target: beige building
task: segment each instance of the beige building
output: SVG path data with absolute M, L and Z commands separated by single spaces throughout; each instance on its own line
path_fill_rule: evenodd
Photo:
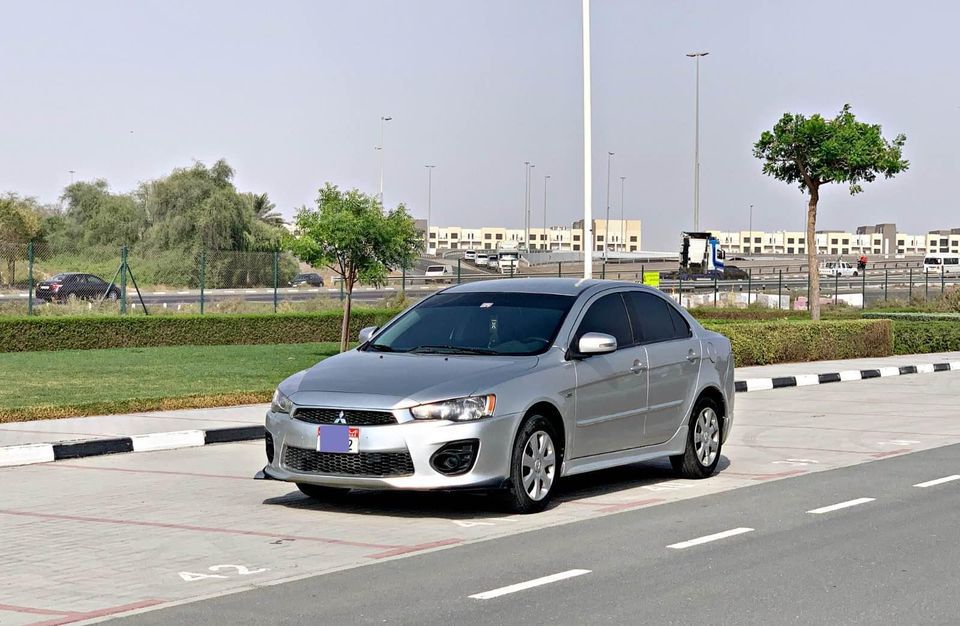
M 526 231 L 522 229 L 513 229 L 497 227 L 430 226 L 428 250 L 432 254 L 439 250 L 475 249 L 480 250 L 496 250 L 505 243 L 527 249 Z M 594 220 L 594 251 L 603 251 L 605 241 L 609 252 L 639 252 L 641 248 L 641 220 L 610 220 L 609 226 L 605 220 Z M 582 252 L 584 248 L 583 223 L 581 219 L 570 227 L 563 226 L 539 227 L 529 229 L 529 250 L 539 252 Z

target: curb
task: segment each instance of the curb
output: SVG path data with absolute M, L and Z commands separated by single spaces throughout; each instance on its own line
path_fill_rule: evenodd
M 894 366 L 860 370 L 846 370 L 832 373 L 808 374 L 767 378 L 757 378 L 735 381 L 735 393 L 742 393 L 791 387 L 795 387 L 887 377 L 948 371 L 960 371 L 960 362 L 948 362 L 950 363 L 924 364 L 905 366 Z
M 196 447 L 213 444 L 256 440 L 265 438 L 265 426 L 254 426 L 223 428 L 204 430 L 190 430 L 147 434 L 113 438 L 85 440 L 71 442 L 28 444 L 0 447 L 0 467 L 25 465 L 127 452 L 137 452 Z

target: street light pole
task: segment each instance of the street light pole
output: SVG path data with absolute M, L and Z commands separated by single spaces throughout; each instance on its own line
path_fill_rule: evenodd
M 624 194 L 625 176 L 620 176 L 621 184 L 621 243 L 623 247 L 623 252 L 627 252 L 627 247 L 625 237 L 625 219 L 624 198 Z
M 547 234 L 547 181 L 552 177 L 549 175 L 545 175 L 544 178 L 543 209 L 543 233 L 544 237 L 547 237 L 545 246 L 547 251 L 549 251 L 549 238 Z
M 524 244 L 528 252 L 530 251 L 529 236 L 531 205 L 531 174 L 530 170 L 536 166 L 529 162 L 525 162 L 526 172 L 525 204 L 524 223 Z
M 384 157 L 384 130 L 385 122 L 392 120 L 392 117 L 388 116 L 381 116 L 380 119 L 381 122 L 380 127 L 380 140 L 378 148 L 380 158 L 379 161 L 379 200 L 382 208 L 383 204 L 383 179 Z
M 749 225 L 748 240 L 751 244 L 752 249 L 752 220 L 753 204 L 750 204 L 749 211 Z M 741 244 L 741 250 L 743 247 Z
M 584 158 L 583 162 L 584 170 L 584 213 L 583 226 L 584 262 L 584 279 L 592 279 L 593 234 L 592 215 L 592 136 L 590 38 L 590 0 L 582 0 L 582 49 L 583 71 L 583 94 Z
M 74 178 L 75 170 L 71 170 L 73 169 L 67 171 L 71 174 L 71 185 L 75 184 L 74 183 Z
M 700 198 L 699 185 L 700 164 L 699 149 L 699 62 L 700 58 L 709 54 L 709 52 L 699 52 L 689 53 L 685 56 L 695 58 L 696 72 L 695 121 L 695 157 L 694 180 L 694 231 L 699 231 L 699 202 Z
M 603 258 L 604 264 L 606 264 L 608 255 L 607 254 L 609 243 L 609 230 L 610 208 L 610 181 L 612 157 L 614 153 L 608 151 L 607 177 L 606 194 L 606 209 L 605 230 L 605 234 L 603 252 Z
M 432 169 L 436 167 L 435 165 L 428 164 L 424 166 L 428 169 L 428 206 L 426 226 L 426 243 L 425 250 L 428 255 L 430 251 L 429 247 L 430 245 L 429 240 L 432 204 Z

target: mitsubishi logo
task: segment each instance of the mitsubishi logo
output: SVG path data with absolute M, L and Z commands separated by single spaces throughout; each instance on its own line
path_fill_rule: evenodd
M 343 411 L 340 411 L 338 415 L 335 419 L 333 423 L 336 424 L 343 424 L 343 425 L 347 424 L 344 413 Z

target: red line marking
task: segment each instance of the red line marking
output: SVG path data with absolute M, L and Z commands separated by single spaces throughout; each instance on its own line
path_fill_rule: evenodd
M 71 613 L 66 611 L 60 611 L 12 605 L 0 604 L 0 611 L 5 611 L 16 612 L 40 615 L 71 615 Z
M 912 449 L 904 448 L 905 449 L 894 450 L 876 453 L 875 453 L 870 456 L 877 458 L 883 458 L 912 452 Z
M 156 599 L 150 599 L 124 605 L 115 606 L 88 612 L 77 612 L 67 614 L 63 617 L 36 623 L 30 626 L 56 626 L 84 620 L 107 616 L 162 604 L 165 601 Z
M 958 436 L 960 433 L 928 433 L 905 431 L 897 431 L 866 429 L 856 429 L 835 427 L 815 426 L 782 425 L 760 424 L 742 424 L 738 427 L 761 428 L 780 428 L 801 429 L 824 430 L 831 430 L 845 432 L 850 432 L 868 434 L 888 434 L 909 435 L 932 436 Z
M 247 476 L 227 475 L 161 470 L 153 470 L 126 468 L 100 467 L 98 466 L 81 466 L 60 462 L 62 463 L 44 464 L 37 464 L 37 467 L 54 468 L 64 468 L 86 470 L 95 470 L 134 473 L 141 473 L 167 475 L 175 475 L 195 477 L 203 477 L 233 479 L 244 480 L 253 480 Z
M 396 547 L 392 549 L 366 556 L 368 558 L 377 559 L 381 559 L 444 546 L 455 545 L 463 542 L 461 539 L 451 538 L 427 543 Z
M 747 448 L 770 449 L 804 450 L 839 453 L 858 454 L 868 454 L 868 451 L 830 449 L 806 447 L 780 446 L 775 446 L 751 444 L 723 444 L 727 447 L 740 447 Z
M 275 539 L 293 539 L 339 545 L 367 548 L 376 548 L 390 550 L 405 547 L 395 545 L 358 542 L 329 538 L 294 535 L 247 530 L 219 528 L 144 521 L 118 519 L 43 513 L 0 509 L 0 514 L 44 519 L 125 525 L 203 532 L 264 537 Z
M 11 428 L 0 428 L 0 431 L 18 433 L 47 434 L 54 434 L 71 435 L 87 437 L 113 437 L 118 435 L 103 433 L 96 433 L 84 432 L 84 433 L 64 431 L 46 430 L 35 430 Z M 41 443 L 51 443 L 49 442 L 38 442 Z
M 606 505 L 598 509 L 598 512 L 616 512 L 643 506 L 665 502 L 665 499 L 659 498 L 651 498 L 625 502 L 623 503 Z

